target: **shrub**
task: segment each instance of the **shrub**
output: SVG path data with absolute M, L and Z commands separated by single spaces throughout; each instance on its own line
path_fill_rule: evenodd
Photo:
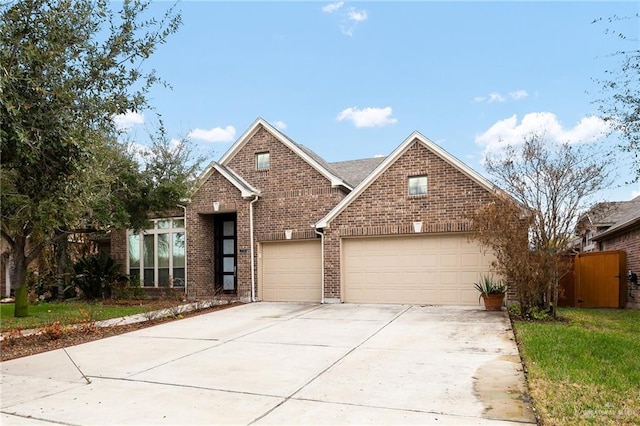
M 126 278 L 119 270 L 118 265 L 109 257 L 105 255 L 91 255 L 80 259 L 74 265 L 75 276 L 73 279 L 73 285 L 83 292 L 85 298 L 90 300 L 100 298 L 110 297 L 112 285 L 117 282 Z

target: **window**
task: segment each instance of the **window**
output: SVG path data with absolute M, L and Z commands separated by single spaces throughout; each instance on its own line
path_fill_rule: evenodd
M 427 195 L 427 176 L 414 176 L 408 178 L 408 193 L 410 196 Z
M 142 286 L 149 287 L 184 287 L 185 283 L 185 231 L 183 218 L 155 219 L 153 228 L 137 233 L 128 231 L 128 270 L 131 277 L 136 277 Z
M 262 153 L 257 153 L 256 156 L 256 169 L 259 170 L 268 170 L 270 167 L 270 157 L 269 152 L 264 152 Z

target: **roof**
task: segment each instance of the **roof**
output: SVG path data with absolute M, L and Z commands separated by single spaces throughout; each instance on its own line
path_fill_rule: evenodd
M 581 220 L 585 218 L 593 225 L 598 226 L 611 226 L 621 220 L 623 216 L 627 213 L 627 209 L 623 206 L 628 202 L 622 202 L 619 201 L 615 202 L 601 202 L 596 204 L 592 207 L 584 214 L 581 216 Z
M 420 133 L 416 131 L 406 139 L 387 157 L 382 160 L 369 175 L 364 178 L 353 191 L 344 198 L 324 217 L 315 224 L 316 228 L 325 228 L 329 226 L 330 222 L 334 219 L 354 200 L 406 152 L 415 141 L 422 144 L 434 153 L 484 188 L 488 191 L 493 192 L 499 189 L 481 175 Z
M 230 161 L 255 134 L 262 128 L 263 128 L 271 134 L 277 139 L 329 180 L 334 187 L 342 186 L 350 190 L 353 188 L 333 171 L 329 165 L 311 150 L 297 143 L 282 133 L 272 126 L 262 118 L 258 118 L 254 122 L 220 159 L 219 163 L 226 166 Z
M 640 224 L 640 195 L 629 201 L 612 203 L 611 211 L 597 223 L 611 223 L 611 226 L 607 230 L 597 234 L 591 239 L 596 240 L 605 239 Z
M 386 157 L 375 157 L 371 158 L 354 160 L 337 162 L 330 163 L 330 166 L 344 179 L 355 187 L 363 181 Z
M 230 168 L 217 163 L 214 161 L 207 167 L 198 180 L 196 186 L 196 190 L 216 171 L 219 173 L 239 190 L 243 198 L 248 198 L 260 195 L 260 191 L 251 185 L 239 175 Z

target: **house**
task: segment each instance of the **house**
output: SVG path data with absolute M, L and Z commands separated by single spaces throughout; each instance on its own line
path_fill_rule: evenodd
M 587 214 L 583 215 L 579 228 L 582 242 L 581 251 L 588 252 L 595 252 L 619 250 L 626 252 L 626 261 L 627 273 L 631 272 L 637 276 L 640 275 L 640 195 L 629 201 L 601 203 L 593 207 Z M 634 308 L 640 308 L 640 285 L 629 280 L 628 285 L 628 297 L 627 307 Z
M 228 293 L 246 301 L 283 301 L 478 305 L 478 295 L 473 286 L 479 275 L 490 271 L 493 257 L 469 239 L 470 225 L 466 215 L 480 203 L 489 202 L 496 188 L 479 174 L 418 132 L 411 134 L 388 157 L 328 163 L 310 150 L 292 140 L 259 117 L 221 158 L 204 171 L 188 204 L 178 207 L 173 216 L 154 219 L 153 229 L 138 233 L 127 231 L 112 235 L 111 255 L 148 288 L 172 287 L 186 292 L 189 298 L 209 297 L 215 294 Z

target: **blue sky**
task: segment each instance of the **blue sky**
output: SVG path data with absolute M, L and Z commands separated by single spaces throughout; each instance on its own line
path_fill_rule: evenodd
M 498 150 L 501 142 L 516 142 L 531 131 L 544 131 L 553 141 L 601 141 L 604 125 L 596 116 L 595 100 L 600 87 L 593 81 L 618 62 L 610 53 L 638 45 L 638 20 L 619 23 L 614 27 L 636 36 L 634 42 L 626 42 L 604 32 L 611 24 L 591 22 L 614 15 L 630 16 L 640 11 L 638 2 L 232 2 L 180 2 L 184 25 L 161 47 L 145 66 L 154 68 L 174 89 L 156 87 L 151 94 L 151 103 L 162 117 L 169 134 L 176 138 L 188 135 L 209 158 L 218 159 L 257 117 L 262 117 L 330 162 L 387 155 L 416 129 L 482 174 L 482 155 Z M 122 122 L 135 137 L 141 137 L 143 126 L 154 127 L 154 112 L 142 111 L 123 118 Z M 624 200 L 640 194 L 640 185 L 621 187 L 607 193 L 604 198 Z M 171 4 L 159 1 L 151 7 L 157 16 Z M 619 183 L 630 176 L 622 166 Z

